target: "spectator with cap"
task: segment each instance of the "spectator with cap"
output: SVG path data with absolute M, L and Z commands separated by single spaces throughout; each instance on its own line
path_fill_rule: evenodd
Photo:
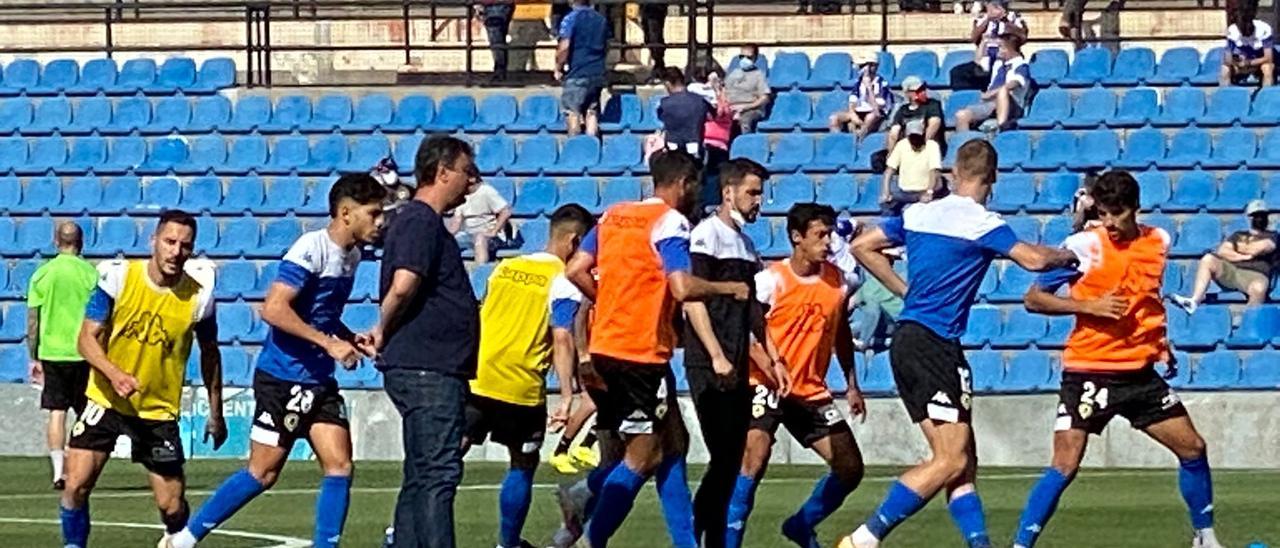
M 467 170 L 469 177 L 465 201 L 455 209 L 449 222 L 448 229 L 455 237 L 460 248 L 473 248 L 476 263 L 488 263 L 501 244 L 501 237 L 512 215 L 510 204 L 494 187 L 484 182 L 474 165 Z
M 940 174 L 942 157 L 938 143 L 925 137 L 925 125 L 922 120 L 916 119 L 906 123 L 907 138 L 899 141 L 894 147 L 887 158 L 880 198 L 881 204 L 894 210 L 899 209 L 905 204 L 931 201 L 944 190 Z
M 878 55 L 868 52 L 860 55 L 857 60 L 860 69 L 856 87 L 850 93 L 847 110 L 834 113 L 829 117 L 829 127 L 832 132 L 837 132 L 847 124 L 851 133 L 855 133 L 859 141 L 871 132 L 878 131 L 880 123 L 893 106 L 893 91 L 878 73 Z
M 1270 211 L 1263 200 L 1253 200 L 1247 204 L 1245 212 L 1250 228 L 1233 233 L 1214 251 L 1203 256 L 1200 260 L 1194 282 L 1192 295 L 1188 296 L 1173 295 L 1174 302 L 1189 314 L 1193 314 L 1197 308 L 1204 300 L 1211 281 L 1217 282 L 1223 289 L 1244 292 L 1249 306 L 1256 306 L 1265 302 L 1277 259 L 1277 233 L 1269 229 Z
M 931 97 L 925 84 L 919 77 L 909 76 L 903 80 L 902 90 L 906 100 L 901 106 L 894 110 L 886 144 L 886 151 L 891 152 L 903 136 L 907 123 L 917 119 L 923 123 L 925 138 L 937 142 L 940 151 L 944 153 L 946 149 L 943 119 L 943 107 L 939 100 Z
M 968 131 L 973 123 L 977 123 L 994 118 L 999 128 L 1004 129 L 1010 127 L 1011 123 L 1022 116 L 1033 84 L 1030 74 L 1030 67 L 1020 51 L 1021 40 L 1017 35 L 1007 34 L 1000 38 L 1000 49 L 988 87 L 981 97 L 981 101 L 956 112 L 956 130 L 961 131 Z
M 589 0 L 573 0 L 573 10 L 562 19 L 559 30 L 554 77 L 562 83 L 561 106 L 565 113 L 568 135 L 574 136 L 585 130 L 588 135 L 598 136 L 598 118 L 600 97 L 605 85 L 607 44 L 611 31 L 607 19 L 591 7 Z
M 738 125 L 740 133 L 749 133 L 754 132 L 756 125 L 764 116 L 771 97 L 769 84 L 763 71 L 755 63 L 755 59 L 746 55 L 738 57 L 736 65 L 725 78 L 725 93 Z
M 1271 86 L 1274 81 L 1275 71 L 1273 29 L 1266 21 L 1255 19 L 1255 7 L 1246 6 L 1232 12 L 1232 22 L 1226 32 L 1227 45 L 1223 52 L 1222 66 L 1220 70 L 1220 85 L 1244 85 L 1250 77 L 1256 77 L 1263 87 Z
M 953 90 L 982 89 L 987 85 L 999 54 L 1001 36 L 1008 34 L 1014 35 L 1025 41 L 1028 35 L 1027 23 L 1019 13 L 1008 9 L 1007 0 L 992 0 L 985 3 L 985 9 L 975 16 L 970 38 L 975 45 L 974 61 L 956 66 L 950 72 L 951 86 Z

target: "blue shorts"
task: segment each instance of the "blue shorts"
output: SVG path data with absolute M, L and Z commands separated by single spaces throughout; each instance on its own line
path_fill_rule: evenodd
M 563 83 L 560 103 L 563 110 L 581 115 L 598 110 L 602 91 L 605 84 L 604 77 L 589 77 L 585 78 L 566 78 Z

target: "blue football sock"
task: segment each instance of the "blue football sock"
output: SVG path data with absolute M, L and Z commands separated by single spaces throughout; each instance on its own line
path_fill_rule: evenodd
M 783 523 L 782 531 L 785 536 L 797 544 L 803 546 L 812 546 L 817 544 L 814 535 L 814 530 L 817 525 L 842 505 L 847 496 L 853 491 L 836 477 L 829 473 L 818 480 L 810 496 L 796 513 L 791 516 Z
M 338 546 L 348 512 L 349 503 L 352 480 L 351 476 L 325 476 L 321 482 L 319 493 L 316 502 L 316 513 L 313 537 L 313 547 L 318 548 L 329 548 Z
M 878 539 L 882 540 L 898 525 L 909 517 L 917 512 L 926 504 L 926 500 L 899 481 L 895 481 L 891 485 L 886 497 L 866 522 L 867 529 Z
M 534 473 L 532 469 L 511 468 L 507 473 L 502 483 L 499 495 L 499 510 L 500 518 L 499 541 L 501 546 L 511 548 L 520 547 L 522 531 L 532 502 L 532 488 Z
M 611 472 L 620 465 L 620 461 L 606 465 L 602 464 L 594 469 L 587 475 L 586 480 L 587 488 L 591 495 L 584 506 L 584 513 L 588 518 L 594 514 L 595 506 L 603 489 L 604 484 Z
M 188 529 L 197 540 L 203 539 L 208 533 L 234 514 L 247 503 L 265 490 L 264 486 L 245 469 L 241 469 L 230 476 L 222 483 L 210 498 L 205 501 L 189 522 Z
M 738 548 L 742 546 L 747 520 L 753 508 L 756 490 L 758 483 L 756 479 L 745 475 L 739 475 L 736 480 L 726 515 L 725 542 L 725 548 Z
M 80 509 L 68 509 L 59 505 L 60 517 L 63 539 L 63 545 L 68 548 L 83 548 L 87 545 L 87 541 L 90 531 L 89 503 L 85 503 Z
M 1055 468 L 1048 468 L 1030 492 L 1027 502 L 1020 519 L 1018 531 L 1015 538 L 1015 544 L 1029 548 L 1033 546 L 1049 520 L 1055 511 L 1061 495 L 1069 485 L 1073 478 L 1065 476 Z
M 976 491 L 972 491 L 951 500 L 948 506 L 953 520 L 963 534 L 967 546 L 971 548 L 989 548 L 991 545 L 987 530 L 984 512 L 981 500 Z
M 1179 488 L 1189 510 L 1191 522 L 1195 530 L 1213 527 L 1213 494 L 1210 468 L 1207 456 L 1202 456 L 1196 459 L 1181 461 L 1179 475 Z
M 624 463 L 615 467 L 606 480 L 597 496 L 598 503 L 587 528 L 586 535 L 593 548 L 606 548 L 609 539 L 621 525 L 634 504 L 635 498 L 646 480 L 644 476 L 637 473 Z
M 693 518 L 692 496 L 688 486 L 686 459 L 684 455 L 667 456 L 656 471 L 655 478 L 657 489 L 672 545 L 678 548 L 695 548 L 699 545 L 695 536 Z

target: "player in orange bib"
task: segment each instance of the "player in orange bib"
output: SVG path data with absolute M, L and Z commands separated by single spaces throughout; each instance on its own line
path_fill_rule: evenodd
M 1213 533 L 1212 487 L 1205 445 L 1176 394 L 1155 371 L 1156 362 L 1168 362 L 1170 374 L 1176 371 L 1168 341 L 1161 287 L 1171 237 L 1162 229 L 1139 224 L 1136 217 L 1139 206 L 1139 185 L 1127 171 L 1112 171 L 1100 176 L 1091 193 L 1102 225 L 1070 236 L 1063 245 L 1078 257 L 1078 268 L 1062 268 L 1044 273 L 1025 295 L 1027 310 L 1052 315 L 1075 315 L 1076 323 L 1063 354 L 1063 373 L 1055 426 L 1053 462 L 1031 492 L 1015 538 L 1015 547 L 1031 548 L 1055 509 L 1060 495 L 1075 477 L 1085 452 L 1089 434 L 1099 434 L 1117 414 L 1173 452 L 1180 460 L 1179 487 L 1190 512 L 1193 534 L 1192 548 L 1221 548 Z M 1058 289 L 1069 283 L 1067 296 L 1057 296 Z
M 832 469 L 820 479 L 805 504 L 782 524 L 782 535 L 803 548 L 818 548 L 815 526 L 837 509 L 860 482 L 864 474 L 863 458 L 844 414 L 836 404 L 825 380 L 834 351 L 848 381 L 847 397 L 851 413 L 865 417 L 866 409 L 854 372 L 854 348 L 848 320 L 846 285 L 841 271 L 828 261 L 832 233 L 836 224 L 836 212 L 829 206 L 809 203 L 793 206 L 787 216 L 787 229 L 794 250 L 790 258 L 772 264 L 755 276 L 757 299 L 765 309 L 765 336 L 774 343 L 785 365 L 785 377 L 776 379 L 773 372 L 754 366 L 749 377 L 752 388 L 751 422 L 741 467 L 728 508 L 725 547 L 736 548 L 743 544 L 745 525 L 752 508 L 756 487 L 766 468 L 778 427 L 783 424 L 801 444 L 817 452 Z

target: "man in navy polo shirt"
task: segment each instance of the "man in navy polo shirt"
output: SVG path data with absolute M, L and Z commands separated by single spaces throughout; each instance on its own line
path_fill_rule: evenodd
M 562 20 L 559 30 L 554 77 L 563 84 L 561 105 L 566 115 L 567 128 L 570 136 L 578 135 L 584 123 L 586 134 L 594 136 L 598 134 L 598 116 L 600 96 L 605 84 L 607 43 L 611 33 L 607 19 L 592 8 L 588 0 L 573 0 L 573 10 Z
M 469 144 L 452 137 L 434 136 L 421 143 L 415 158 L 415 175 L 419 185 L 412 200 L 399 207 L 386 231 L 380 283 L 381 318 L 371 336 L 380 353 L 377 365 L 385 374 L 385 390 L 403 418 L 404 478 L 395 511 L 395 547 L 454 547 L 453 500 L 462 474 L 464 407 L 468 381 L 475 376 L 479 339 L 479 310 L 457 243 L 444 225 L 441 215 L 463 203 L 475 154 Z

